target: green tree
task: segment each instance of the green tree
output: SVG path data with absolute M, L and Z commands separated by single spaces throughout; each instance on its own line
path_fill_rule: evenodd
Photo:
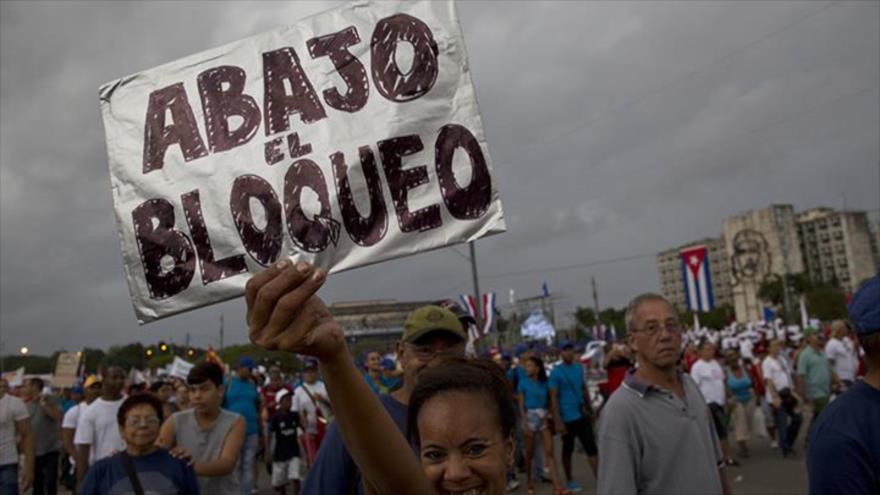
M 86 348 L 82 350 L 85 361 L 85 368 L 87 373 L 92 374 L 97 373 L 98 368 L 105 356 L 104 351 L 100 349 Z
M 823 321 L 827 321 L 847 318 L 845 293 L 840 287 L 834 287 L 831 283 L 813 288 L 805 293 L 805 302 L 810 316 Z
M 594 308 L 577 306 L 573 314 L 572 315 L 577 329 L 585 329 L 594 326 L 596 321 Z
M 159 353 L 150 358 L 145 365 L 150 369 L 155 369 L 163 367 L 173 362 L 175 356 L 170 353 Z
M 54 372 L 55 361 L 50 356 L 30 355 L 8 355 L 4 357 L 4 371 L 9 371 L 24 367 L 26 374 L 48 374 Z
M 726 327 L 729 322 L 733 320 L 734 311 L 732 306 L 726 305 L 717 307 L 710 311 L 706 312 L 700 312 L 698 317 L 701 326 L 713 329 L 720 329 Z M 694 320 L 694 311 L 686 311 L 680 314 L 680 320 L 685 325 L 691 325 Z
M 115 365 L 120 366 L 126 370 L 134 368 L 141 369 L 145 366 L 146 359 L 144 346 L 140 342 L 128 344 L 123 346 L 113 346 L 109 349 L 101 362 L 103 366 Z

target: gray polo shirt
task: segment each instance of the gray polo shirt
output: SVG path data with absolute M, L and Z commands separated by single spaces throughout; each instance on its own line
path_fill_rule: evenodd
M 629 369 L 622 384 L 612 395 L 602 410 L 598 430 L 599 467 L 598 490 L 599 495 L 633 494 L 717 494 L 723 491 L 718 467 L 723 465 L 721 449 L 705 402 L 697 386 L 688 374 L 679 374 L 685 395 L 684 401 L 670 391 L 640 382 Z

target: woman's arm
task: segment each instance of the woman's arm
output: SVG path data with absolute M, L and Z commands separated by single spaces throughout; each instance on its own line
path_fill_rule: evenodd
M 344 334 L 316 293 L 327 278 L 323 272 L 305 263 L 294 265 L 286 258 L 251 278 L 246 287 L 247 315 L 250 340 L 266 349 L 293 352 L 314 356 L 319 360 L 329 397 L 337 413 L 335 418 L 346 447 L 368 483 L 381 494 L 431 493 L 431 488 L 423 474 L 417 459 L 407 442 L 358 371 L 345 344 Z

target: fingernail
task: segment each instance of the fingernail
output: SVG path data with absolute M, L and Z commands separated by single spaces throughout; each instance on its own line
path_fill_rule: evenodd
M 276 263 L 276 268 L 280 270 L 284 269 L 290 265 L 290 260 L 286 258 L 284 258 Z
M 325 275 L 323 271 L 319 269 L 316 269 L 314 274 L 312 276 L 312 280 L 316 282 L 320 282 L 323 279 Z
M 308 264 L 304 262 L 301 262 L 297 264 L 297 269 L 300 273 L 305 274 L 309 269 L 309 268 Z

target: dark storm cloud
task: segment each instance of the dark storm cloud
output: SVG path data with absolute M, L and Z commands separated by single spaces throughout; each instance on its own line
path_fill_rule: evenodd
M 460 2 L 459 9 L 479 101 L 504 202 L 509 232 L 477 243 L 483 290 L 496 290 L 502 303 L 512 287 L 520 297 L 539 293 L 542 281 L 564 296 L 562 311 L 589 300 L 589 276 L 597 276 L 602 304 L 622 305 L 634 293 L 658 288 L 652 256 L 622 263 L 512 275 L 506 274 L 656 252 L 696 238 L 719 235 L 724 216 L 776 202 L 790 202 L 801 208 L 823 205 L 840 206 L 843 194 L 849 207 L 877 210 L 880 118 L 880 4 L 873 2 L 781 2 L 600 3 L 596 2 Z M 0 328 L 7 352 L 26 343 L 38 352 L 181 336 L 189 331 L 199 346 L 213 343 L 221 311 L 226 316 L 227 342 L 244 340 L 242 301 L 233 301 L 138 328 L 128 299 L 112 207 L 97 92 L 103 82 L 296 20 L 335 4 L 314 2 L 220 3 L 197 2 L 1 2 L 0 7 L 0 293 Z M 449 249 L 343 273 L 330 280 L 323 296 L 335 300 L 453 296 L 470 288 L 469 265 Z

